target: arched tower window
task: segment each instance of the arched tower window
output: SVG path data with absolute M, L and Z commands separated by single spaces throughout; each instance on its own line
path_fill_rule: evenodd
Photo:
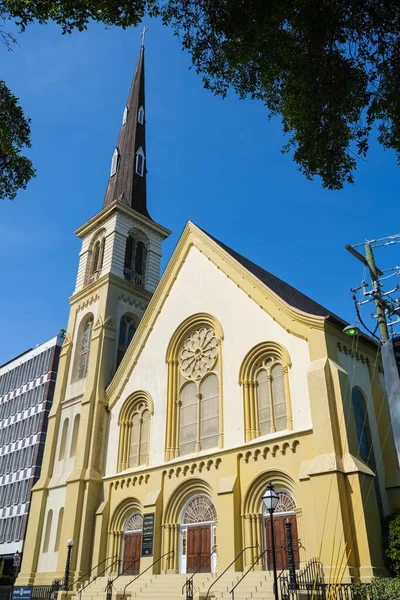
M 239 378 L 243 388 L 243 394 L 245 425 L 245 441 L 249 441 L 263 435 L 293 428 L 292 412 L 291 408 L 288 370 L 291 365 L 290 358 L 286 350 L 276 342 L 263 342 L 252 349 L 246 356 L 241 367 Z
M 117 369 L 131 341 L 136 330 L 135 322 L 132 316 L 127 314 L 121 318 L 118 342 L 117 361 Z
M 138 122 L 143 125 L 144 123 L 144 108 L 145 107 L 141 106 L 138 111 Z
M 74 422 L 72 436 L 70 452 L 70 457 L 72 457 L 76 456 L 77 443 L 79 431 L 80 420 L 80 416 L 78 413 L 75 417 Z
M 221 341 L 222 333 L 219 326 L 214 319 L 205 315 L 191 317 L 178 329 L 170 343 L 167 358 L 169 369 L 168 377 L 169 381 L 167 407 L 166 460 L 207 449 L 222 446 L 221 420 L 220 416 L 222 403 L 220 389 Z
M 124 109 L 123 116 L 122 124 L 123 126 L 126 122 L 128 113 L 128 108 L 126 105 Z
M 43 546 L 43 552 L 48 552 L 52 524 L 53 512 L 51 509 L 48 512 L 45 531 Z
M 124 276 L 126 280 L 131 281 L 137 285 L 143 287 L 145 280 L 146 258 L 146 246 L 143 240 L 139 239 L 135 239 L 133 235 L 129 233 L 126 243 L 124 267 Z
M 68 432 L 69 424 L 69 420 L 67 417 L 64 421 L 62 431 L 58 460 L 63 460 L 65 456 L 66 445 Z
M 114 176 L 116 174 L 118 166 L 119 158 L 119 152 L 118 148 L 115 148 L 112 158 L 111 165 L 110 177 Z
M 363 393 L 357 388 L 353 388 L 352 393 L 352 402 L 357 434 L 358 448 L 358 455 L 368 466 L 375 467 L 375 462 L 372 446 L 372 439 L 366 403 Z
M 57 526 L 55 543 L 54 548 L 54 550 L 56 553 L 59 549 L 59 547 L 61 535 L 63 520 L 64 508 L 61 508 L 59 512 L 58 521 Z
M 90 277 L 89 282 L 91 283 L 96 280 L 97 280 L 101 273 L 103 263 L 105 244 L 105 237 L 100 238 L 93 244 L 91 263 L 90 273 Z
M 78 366 L 77 379 L 81 379 L 85 378 L 87 374 L 90 352 L 90 346 L 92 333 L 93 323 L 93 319 L 89 318 L 85 325 L 83 330 L 80 344 L 79 355 L 79 361 Z
M 150 434 L 151 416 L 153 412 L 153 403 L 151 397 L 146 392 L 138 391 L 126 400 L 121 410 L 119 421 L 120 431 L 120 438 L 118 460 L 118 471 L 124 470 L 148 464 Z
M 145 156 L 142 147 L 140 147 L 137 152 L 136 155 L 136 172 L 138 175 L 143 177 L 144 173 L 144 168 Z

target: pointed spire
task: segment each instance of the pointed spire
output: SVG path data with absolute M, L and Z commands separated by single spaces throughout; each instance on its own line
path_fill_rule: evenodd
M 146 171 L 145 120 L 145 91 L 144 68 L 144 46 L 142 45 L 127 103 L 123 113 L 123 119 L 117 144 L 113 155 L 110 175 L 104 201 L 103 209 L 115 200 L 121 201 L 143 215 L 150 218 L 147 210 L 146 193 Z

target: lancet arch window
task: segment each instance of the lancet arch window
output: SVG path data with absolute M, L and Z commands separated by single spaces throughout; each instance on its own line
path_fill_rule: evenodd
M 169 372 L 166 448 L 166 460 L 200 451 L 222 446 L 222 403 L 220 386 L 221 376 L 221 346 L 222 332 L 214 319 L 193 317 L 186 321 L 189 325 L 185 331 L 185 323 L 179 328 L 170 344 L 167 357 Z
M 124 266 L 124 275 L 125 279 L 134 283 L 139 286 L 143 287 L 145 282 L 146 258 L 147 253 L 145 241 L 141 236 L 129 234 L 126 242 Z
M 91 341 L 93 326 L 93 318 L 91 315 L 83 324 L 81 331 L 79 342 L 76 373 L 76 379 L 78 380 L 86 378 L 88 367 L 89 362 Z
M 293 428 L 292 412 L 290 399 L 289 372 L 291 365 L 290 358 L 286 350 L 276 342 L 263 342 L 251 350 L 246 356 L 242 364 L 239 379 L 243 389 L 244 414 L 245 422 L 245 441 L 249 441 L 263 435 Z
M 150 396 L 145 392 L 136 392 L 126 401 L 121 410 L 119 421 L 120 433 L 120 437 L 118 459 L 118 471 L 120 471 L 141 466 L 148 464 L 149 456 L 151 416 L 153 412 L 153 403 Z
M 118 148 L 115 148 L 112 158 L 111 164 L 110 177 L 114 176 L 116 174 L 118 166 L 119 158 L 119 152 Z
M 359 388 L 355 387 L 352 391 L 352 402 L 357 435 L 358 449 L 358 456 L 369 466 L 374 469 L 375 465 L 375 460 L 372 445 L 372 439 L 366 402 L 364 395 Z
M 144 123 L 144 107 L 142 106 L 141 105 L 138 111 L 138 122 L 143 125 Z
M 91 255 L 90 273 L 89 278 L 89 284 L 97 280 L 100 275 L 102 270 L 103 264 L 105 245 L 105 237 L 103 236 L 95 241 L 92 248 Z
M 131 341 L 133 337 L 136 330 L 136 327 L 134 319 L 131 315 L 125 314 L 121 319 L 120 324 L 119 335 L 118 339 L 117 362 L 117 369 Z
M 142 147 L 140 147 L 137 152 L 136 155 L 136 169 L 135 167 L 136 173 L 143 178 L 145 165 L 144 166 L 145 160 L 145 156 Z

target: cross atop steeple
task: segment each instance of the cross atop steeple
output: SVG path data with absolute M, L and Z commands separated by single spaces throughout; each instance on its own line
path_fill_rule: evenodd
M 144 26 L 143 29 L 143 30 L 140 35 L 141 38 L 142 36 L 142 41 L 141 46 L 144 47 L 144 41 L 146 32 L 150 29 L 149 28 Z
M 103 206 L 104 208 L 116 200 L 124 203 L 143 215 L 150 218 L 147 210 L 146 187 L 146 172 L 145 117 L 145 89 L 144 66 L 144 36 L 148 28 L 144 28 L 142 34 L 142 44 L 127 103 L 125 107 L 118 141 L 112 157 L 111 169 Z

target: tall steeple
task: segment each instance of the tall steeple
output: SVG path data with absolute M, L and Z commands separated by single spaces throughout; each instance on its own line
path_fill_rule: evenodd
M 147 208 L 146 193 L 146 171 L 145 122 L 145 89 L 144 66 L 144 47 L 142 44 L 127 103 L 124 110 L 121 128 L 117 144 L 113 155 L 110 175 L 104 200 L 103 209 L 115 200 L 121 201 L 146 217 L 150 218 Z

